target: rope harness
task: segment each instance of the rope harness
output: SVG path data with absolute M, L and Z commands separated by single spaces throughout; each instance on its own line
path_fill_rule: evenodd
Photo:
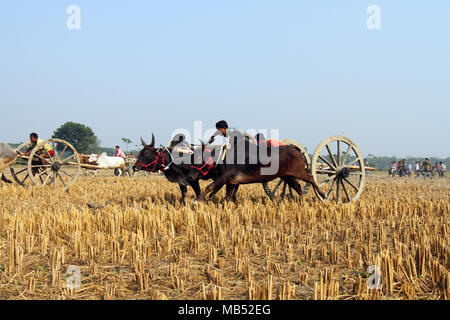
M 157 156 L 155 160 L 150 163 L 146 164 L 141 161 L 137 159 L 136 163 L 140 164 L 146 171 L 157 172 L 156 167 L 158 163 L 159 158 L 163 159 L 160 166 L 163 171 L 167 170 L 173 162 L 173 157 L 170 151 L 165 146 L 163 150 L 162 148 L 157 149 Z M 213 161 L 213 157 L 210 155 L 208 159 L 204 165 L 200 167 L 198 167 L 191 165 L 190 167 L 197 170 L 204 176 L 205 176 L 213 169 L 214 165 Z M 171 160 L 167 166 L 165 165 L 164 149 L 170 155 Z M 226 150 L 222 147 L 219 154 L 219 162 L 221 158 L 221 155 L 224 159 L 225 157 Z M 150 150 L 154 150 L 154 147 L 144 147 L 144 149 Z M 211 154 L 211 150 L 205 150 Z M 148 168 L 153 166 L 150 171 Z
M 135 162 L 137 163 L 144 167 L 146 171 L 150 170 L 148 168 L 153 165 L 153 167 L 150 171 L 155 172 L 159 171 L 159 169 L 155 170 L 158 163 L 159 158 L 161 157 L 162 161 L 161 162 L 161 168 L 163 171 L 169 169 L 170 165 L 173 163 L 173 159 L 171 154 L 169 150 L 168 150 L 165 146 L 163 151 L 163 149 L 159 148 L 158 150 L 157 148 L 157 156 L 155 160 L 150 163 L 146 164 L 145 164 L 141 161 L 139 159 Z M 171 158 L 171 159 L 170 163 L 166 166 L 165 167 L 165 162 L 164 151 L 167 151 Z M 155 148 L 153 147 L 143 147 L 148 150 L 152 150 Z
M 213 164 L 213 160 L 211 156 L 210 156 L 206 163 L 201 167 L 196 167 L 191 165 L 191 168 L 193 168 L 197 170 L 204 176 L 205 176 L 210 172 L 214 165 Z M 208 166 L 207 171 L 205 172 L 202 170 L 207 166 Z
M 213 169 L 214 165 L 213 161 L 213 157 L 210 155 L 206 163 L 201 167 L 197 167 L 193 166 L 190 167 L 200 171 L 200 173 L 204 176 L 205 176 Z M 225 157 L 226 152 L 226 148 L 223 147 L 226 145 L 223 145 L 220 149 L 219 157 L 217 158 L 219 163 L 220 162 L 223 161 Z M 212 152 L 213 151 L 207 149 L 205 150 L 211 154 Z M 206 166 L 207 168 L 206 172 L 203 170 Z

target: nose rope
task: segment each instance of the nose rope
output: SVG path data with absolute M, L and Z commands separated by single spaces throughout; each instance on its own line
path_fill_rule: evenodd
M 149 166 L 154 165 L 152 169 L 149 171 L 155 172 L 154 170 L 156 166 L 159 155 L 158 156 L 153 162 L 152 162 L 148 164 L 144 164 L 142 161 L 138 160 L 135 162 L 139 164 L 144 168 L 145 168 L 146 171 L 148 171 L 148 167 L 151 167 Z
M 135 162 L 137 163 L 144 167 L 147 172 L 148 170 L 149 172 L 148 168 L 153 165 L 153 167 L 150 171 L 152 172 L 156 172 L 158 170 L 155 170 L 158 163 L 160 156 L 162 160 L 161 167 L 162 170 L 167 170 L 173 162 L 173 159 L 170 153 L 167 149 L 166 146 L 164 149 L 168 152 L 172 160 L 170 162 L 166 168 L 165 163 L 164 150 L 158 149 L 156 159 L 150 163 L 146 164 L 139 160 L 139 159 Z M 146 149 L 153 150 L 151 149 L 155 149 L 151 147 L 146 147 Z
M 169 151 L 165 146 L 163 150 L 159 149 L 158 150 L 158 151 L 156 159 L 150 163 L 146 164 L 139 160 L 139 159 L 135 162 L 139 164 L 147 171 L 149 172 L 148 168 L 153 165 L 153 167 L 150 171 L 152 172 L 156 172 L 156 166 L 160 156 L 162 160 L 161 166 L 163 171 L 167 170 L 173 162 L 173 158 L 170 151 Z M 206 176 L 211 170 L 214 166 L 214 164 L 212 156 L 211 155 L 204 165 L 200 167 L 192 166 L 190 167 L 197 170 L 204 176 Z M 165 163 L 164 150 L 169 152 L 168 153 L 171 158 L 171 160 L 167 166 L 165 166 Z M 154 148 L 146 147 L 146 149 L 152 149 Z M 207 151 L 211 153 L 210 149 Z M 221 150 L 221 154 L 222 152 L 224 150 Z M 205 169 L 204 171 L 205 167 L 207 167 L 206 170 Z M 219 157 L 220 159 L 220 154 Z
M 144 167 L 147 172 L 148 170 L 149 172 L 148 168 L 153 165 L 153 167 L 150 171 L 153 172 L 156 172 L 155 169 L 158 162 L 160 156 L 162 157 L 163 161 L 162 160 L 163 164 L 162 164 L 164 167 L 164 156 L 163 156 L 161 151 L 158 151 L 158 153 L 156 159 L 150 163 L 146 164 L 142 162 L 142 161 L 138 159 L 136 162 L 137 163 Z M 154 149 L 148 147 L 145 149 Z

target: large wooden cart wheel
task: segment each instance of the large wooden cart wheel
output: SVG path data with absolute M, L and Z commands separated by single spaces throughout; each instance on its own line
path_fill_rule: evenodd
M 361 196 L 365 183 L 365 172 L 364 159 L 357 147 L 349 138 L 337 135 L 325 139 L 317 148 L 314 153 L 312 158 L 311 173 L 322 192 L 325 192 L 325 197 L 321 197 L 316 191 L 316 194 L 320 200 L 325 201 L 330 200 L 339 203 L 349 203 L 356 200 Z
M 289 187 L 286 181 L 281 178 L 279 178 L 269 182 L 263 183 L 262 184 L 265 192 L 272 201 L 278 199 L 281 201 L 287 197 L 291 199 L 295 198 L 296 192 Z M 305 147 L 304 147 L 296 141 L 291 139 L 285 139 L 280 142 L 285 144 L 289 144 L 297 146 L 301 151 L 305 159 L 307 170 L 310 171 L 311 161 L 308 153 Z M 306 195 L 310 187 L 309 183 L 302 187 L 303 195 Z
M 37 145 L 33 150 L 28 161 L 28 171 L 31 179 L 35 185 L 42 186 L 50 185 L 56 188 L 60 186 L 67 188 L 75 182 L 79 175 L 81 167 L 81 163 L 76 149 L 69 142 L 59 139 L 49 139 Z M 46 144 L 49 144 L 54 151 L 52 155 L 42 147 Z
M 22 166 L 17 168 L 11 167 L 11 173 L 16 182 L 24 186 L 32 183 L 38 186 L 52 186 L 56 188 L 60 186 L 67 188 L 75 182 L 79 176 L 81 165 L 78 154 L 74 147 L 69 143 L 63 140 L 57 139 L 49 139 L 37 145 L 28 156 L 19 156 L 17 163 L 24 160 L 28 160 L 25 167 Z M 16 149 L 22 152 L 26 150 L 29 143 L 24 143 Z M 53 148 L 53 155 L 43 147 L 47 144 Z

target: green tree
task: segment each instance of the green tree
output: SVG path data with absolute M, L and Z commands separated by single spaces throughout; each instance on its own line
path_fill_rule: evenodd
M 122 139 L 121 137 L 122 142 L 126 144 L 127 147 L 125 148 L 127 148 L 126 151 L 126 152 L 130 151 L 128 149 L 129 143 L 130 145 L 133 141 L 128 138 L 123 137 Z
M 100 140 L 96 136 L 91 128 L 82 124 L 71 122 L 67 122 L 54 131 L 52 138 L 56 138 L 60 139 L 65 140 L 72 144 L 79 153 L 87 153 L 98 152 L 100 145 Z

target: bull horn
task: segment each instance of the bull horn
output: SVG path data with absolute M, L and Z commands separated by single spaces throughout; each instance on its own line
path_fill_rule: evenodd
M 153 132 L 152 134 L 152 141 L 149 147 L 152 147 L 153 148 L 155 144 L 155 138 Z
M 144 141 L 142 137 L 141 138 L 141 142 L 144 147 L 144 148 L 148 146 L 145 141 Z

